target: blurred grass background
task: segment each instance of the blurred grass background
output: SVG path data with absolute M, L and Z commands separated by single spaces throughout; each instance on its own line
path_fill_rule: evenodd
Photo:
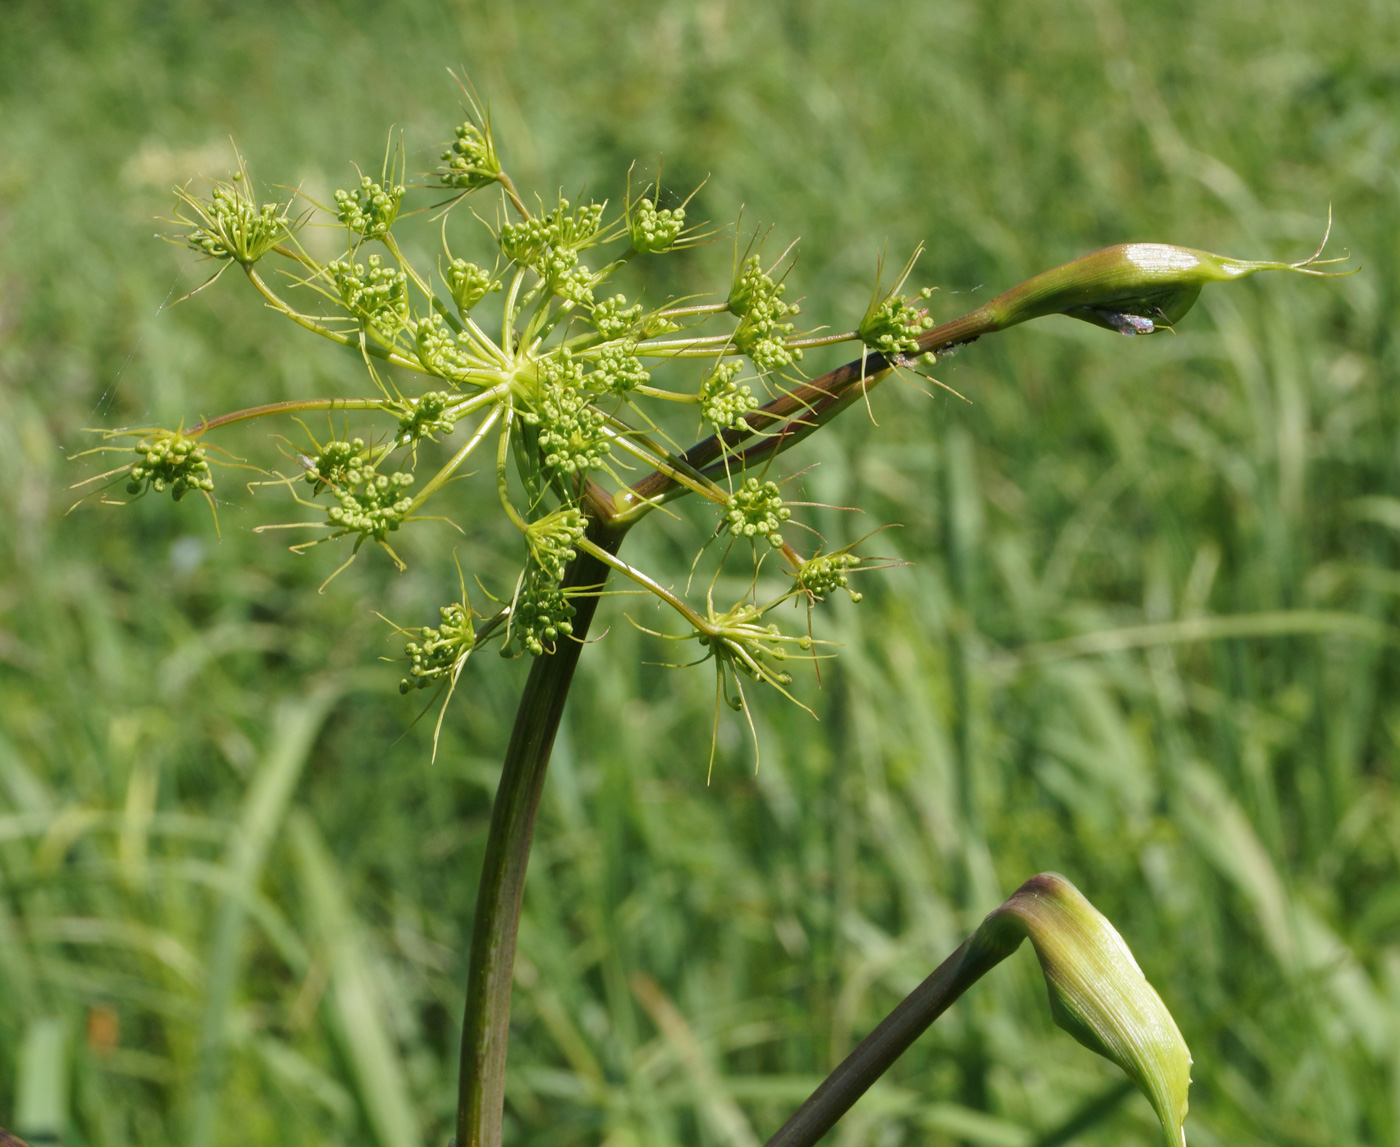
M 1114 241 L 1170 241 L 1248 258 L 1302 258 L 1319 240 L 1329 204 L 1364 273 L 1329 283 L 1274 276 L 1208 292 L 1177 335 L 1131 342 L 1058 318 L 979 343 L 939 370 L 972 404 L 891 384 L 783 461 L 812 501 L 865 507 L 867 518 L 812 510 L 809 521 L 838 544 L 894 520 L 875 548 L 905 561 L 819 620 L 841 657 L 796 684 L 818 721 L 771 694 L 757 699 L 762 768 L 736 719 L 723 722 L 714 782 L 704 785 L 713 676 L 645 666 L 667 654 L 607 606 L 608 639 L 587 651 L 547 790 L 523 919 L 509 1102 L 514 1144 L 755 1144 L 1002 897 L 1039 869 L 1063 871 L 1117 924 L 1177 1017 L 1196 1058 L 1189 1133 L 1194 1144 L 1382 1144 L 1400 1140 L 1400 804 L 1396 790 L 1400 483 L 1394 320 L 1400 288 L 1400 8 L 1384 0 L 1177 2 L 843 4 L 819 0 L 540 4 L 9 0 L 0 55 L 0 1124 L 73 1145 L 443 1143 L 449 1134 L 467 934 L 491 794 L 524 663 L 472 662 L 431 764 L 429 723 L 395 693 L 397 642 L 373 611 L 422 625 L 457 591 L 445 532 L 408 534 L 406 576 L 372 553 L 317 596 L 337 554 L 297 558 L 249 529 L 286 508 L 225 476 L 220 540 L 198 500 L 67 510 L 87 427 L 174 422 L 261 400 L 362 389 L 362 367 L 263 310 L 235 276 L 172 309 L 204 268 L 157 238 L 176 182 L 228 173 L 235 139 L 261 187 L 300 184 L 323 201 L 402 129 L 412 171 L 428 169 L 461 113 L 447 67 L 466 69 L 490 104 L 507 162 L 524 188 L 619 197 L 633 159 L 684 191 L 710 175 L 693 208 L 701 218 L 751 220 L 804 243 L 791 281 L 811 320 L 848 328 L 863 309 L 881 250 L 897 265 L 919 241 L 938 319 L 1058 262 Z M 1033 960 L 1024 955 L 996 972 L 929 1033 L 831 1136 L 839 1145 L 1152 1143 L 1149 1106 L 1051 1025 Z M 682 579 L 692 535 L 657 519 L 628 544 L 638 563 Z M 725 243 L 692 255 L 682 272 L 723 282 L 732 251 Z

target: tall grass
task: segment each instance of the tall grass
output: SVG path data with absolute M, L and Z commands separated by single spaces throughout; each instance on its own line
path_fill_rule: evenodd
M 666 182 L 685 188 L 712 174 L 696 205 L 804 237 L 793 288 L 818 320 L 846 324 L 863 309 L 879 252 L 899 260 L 921 238 L 938 318 L 1083 250 L 1126 239 L 1168 240 L 1249 257 L 1303 256 L 1318 239 L 1329 202 L 1365 273 L 1331 284 L 1269 280 L 1206 296 L 1176 336 L 1129 342 L 1058 319 L 983 341 L 939 370 L 971 403 L 889 385 L 784 462 L 806 500 L 868 511 L 811 510 L 809 522 L 837 544 L 896 520 L 875 546 L 907 564 L 871 578 L 826 621 L 841 656 L 797 686 L 819 719 L 770 697 L 757 710 L 762 767 L 738 724 L 722 723 L 714 782 L 704 784 L 712 678 L 648 665 L 672 654 L 626 622 L 629 598 L 604 604 L 607 638 L 587 650 L 549 779 L 522 927 L 508 1103 L 515 1143 L 759 1143 L 850 1046 L 1026 875 L 1064 871 L 1116 922 L 1176 1015 L 1197 1059 L 1189 1131 L 1194 1144 L 1395 1142 L 1400 1128 L 1400 804 L 1397 800 L 1397 343 L 1400 12 L 1388 4 L 979 5 L 695 4 L 512 6 L 395 5 L 12 4 L 0 42 L 0 852 L 0 1124 L 74 1144 L 440 1142 L 450 1124 L 467 929 L 495 772 L 524 667 L 484 660 L 469 666 L 437 754 L 375 655 L 399 652 L 372 610 L 418 625 L 457 578 L 438 536 L 408 542 L 409 574 L 361 561 L 319 597 L 324 555 L 295 560 L 249 530 L 272 513 L 258 496 L 220 507 L 221 540 L 197 504 L 68 509 L 83 426 L 156 422 L 329 387 L 363 369 L 299 339 L 228 282 L 171 309 L 200 270 L 152 237 L 174 181 L 226 171 L 232 134 L 260 178 L 328 196 L 350 157 L 373 164 L 396 123 L 420 169 L 457 114 L 445 67 L 466 66 L 491 105 L 511 165 L 530 184 L 618 196 L 627 164 L 665 154 Z M 1028 957 L 997 971 L 923 1039 L 833 1136 L 839 1144 L 1153 1142 L 1149 1107 L 1054 1030 Z M 656 529 L 629 543 L 682 579 L 688 559 Z M 691 257 L 722 277 L 732 253 L 723 243 Z

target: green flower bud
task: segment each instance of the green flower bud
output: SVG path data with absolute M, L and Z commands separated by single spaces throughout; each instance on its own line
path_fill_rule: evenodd
M 441 626 L 437 627 L 423 627 L 405 632 L 417 635 L 418 640 L 407 642 L 404 652 L 410 663 L 408 674 L 399 684 L 400 693 L 405 694 L 415 689 L 422 689 L 446 679 L 453 680 L 473 648 L 475 639 L 470 607 L 461 603 L 440 607 Z
M 397 440 L 400 445 L 407 445 L 425 438 L 436 441 L 436 434 L 452 434 L 458 414 L 450 408 L 454 397 L 446 392 L 433 391 L 424 394 L 416 399 L 405 401 L 400 416 Z
M 604 339 L 614 339 L 632 332 L 639 325 L 643 309 L 639 303 L 628 307 L 626 296 L 619 294 L 597 303 L 592 307 L 591 316 L 594 326 Z
M 934 325 L 926 308 L 916 307 L 913 302 L 894 294 L 882 299 L 873 299 L 858 328 L 858 334 L 865 345 L 891 358 L 900 355 L 917 354 L 919 349 L 918 336 Z M 916 299 L 927 299 L 932 291 L 926 287 Z
M 1045 272 L 1003 293 L 969 316 L 979 328 L 976 333 L 994 332 L 1040 316 L 1061 313 L 1129 336 L 1171 329 L 1191 308 L 1205 284 L 1231 281 L 1265 270 L 1287 270 L 1316 275 L 1329 274 L 1316 268 L 1339 260 L 1320 261 L 1321 247 L 1309 258 L 1296 263 L 1237 260 L 1194 249 L 1158 243 L 1130 243 L 1105 248 Z
M 326 510 L 328 524 L 338 531 L 337 537 L 355 533 L 382 543 L 389 533 L 397 531 L 412 508 L 412 499 L 406 492 L 415 479 L 411 473 L 403 472 L 384 475 L 367 466 L 358 471 L 360 482 L 354 487 L 346 485 L 331 488 L 338 504 Z
M 829 554 L 821 554 L 803 562 L 795 575 L 796 586 L 811 598 L 821 600 L 838 590 L 845 590 L 853 602 L 860 602 L 863 595 L 849 588 L 849 572 L 858 568 L 861 558 L 847 551 L 837 551 Z
M 687 206 L 699 191 L 699 186 L 675 207 L 662 209 L 659 205 L 661 192 L 659 186 L 649 185 L 634 199 L 629 185 L 624 207 L 623 227 L 634 251 L 639 254 L 658 254 L 696 245 L 710 237 L 699 233 L 696 227 L 686 228 Z
M 786 286 L 763 270 L 758 255 L 750 255 L 742 263 L 732 282 L 726 307 L 741 320 L 733 336 L 733 343 L 741 353 L 748 355 L 760 372 L 765 373 L 791 365 L 802 357 L 802 350 L 787 346 L 785 339 L 792 334 L 795 325 L 781 320 L 800 312 L 800 306 L 782 301 Z
M 583 537 L 586 527 L 586 520 L 581 510 L 574 506 L 565 506 L 527 524 L 526 539 L 532 561 L 554 584 L 562 580 L 567 563 L 576 557 L 575 544 Z
M 445 276 L 449 291 L 460 313 L 464 316 L 491 291 L 500 291 L 504 285 L 491 272 L 463 259 L 452 259 Z
M 521 652 L 528 652 L 536 656 L 554 652 L 560 639 L 571 636 L 573 631 L 572 619 L 576 611 L 550 573 L 537 566 L 529 566 L 522 575 L 511 607 L 507 637 L 501 651 L 503 656 L 513 656 Z
M 740 361 L 721 362 L 702 382 L 699 393 L 702 416 L 718 430 L 725 430 L 734 427 L 746 427 L 743 416 L 758 408 L 759 402 L 748 386 L 741 386 L 734 380 L 744 367 Z
M 314 459 L 301 455 L 305 481 L 314 487 L 318 494 L 323 487 L 335 489 L 352 489 L 363 483 L 366 470 L 369 466 L 363 438 L 357 438 L 350 440 L 338 440 L 327 443 Z
M 1025 938 L 1030 938 L 1042 966 L 1055 1022 L 1083 1045 L 1117 1064 L 1148 1097 L 1160 1121 L 1168 1147 L 1185 1147 L 1183 1123 L 1187 1111 L 1191 1056 L 1170 1012 L 1143 975 L 1126 944 L 1108 920 L 1063 876 L 1044 872 L 1025 883 L 1010 899 L 988 916 L 972 942 L 987 947 L 999 957 L 1012 951 Z
M 410 311 L 407 288 L 407 275 L 402 270 L 385 265 L 379 255 L 370 255 L 367 265 L 341 260 L 328 264 L 326 269 L 346 310 L 382 341 L 391 342 L 408 321 Z
M 643 197 L 637 201 L 627 220 L 629 237 L 634 250 L 640 253 L 660 253 L 668 251 L 674 246 L 684 229 L 685 215 L 684 207 L 658 210 L 654 200 Z
M 594 364 L 593 370 L 585 377 L 586 386 L 594 392 L 621 396 L 649 382 L 650 375 L 636 355 L 637 343 L 629 339 L 623 339 L 606 344 L 588 353 Z

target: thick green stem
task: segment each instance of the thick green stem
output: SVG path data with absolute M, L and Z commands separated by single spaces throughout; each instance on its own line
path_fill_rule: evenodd
M 506 1058 L 514 956 L 525 880 L 536 815 L 548 762 L 578 659 L 597 605 L 597 596 L 573 597 L 576 609 L 573 639 L 562 641 L 554 652 L 535 658 L 516 717 L 493 810 L 473 927 L 462 1040 L 456 1142 L 462 1147 L 499 1147 L 501 1140 Z M 589 553 L 581 553 L 565 573 L 564 589 L 602 588 L 610 569 Z M 607 553 L 616 553 L 626 532 L 595 520 L 589 528 L 588 538 Z

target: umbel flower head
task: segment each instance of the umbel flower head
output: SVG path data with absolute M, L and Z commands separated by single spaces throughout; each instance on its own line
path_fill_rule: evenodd
M 966 315 L 935 327 L 925 304 L 931 291 L 903 294 L 918 248 L 888 288 L 879 278 L 856 329 L 828 334 L 797 330 L 800 303 L 787 297 L 794 247 L 768 260 L 758 231 L 741 250 L 738 230 L 729 280 L 712 291 L 630 302 L 614 280 L 638 255 L 652 260 L 712 238 L 690 220 L 691 196 L 674 201 L 656 180 L 637 189 L 629 176 L 620 211 L 600 202 L 522 196 L 502 162 L 489 117 L 465 83 L 466 117 L 443 148 L 433 187 L 410 187 L 402 146 L 391 135 L 377 177 L 358 169 L 355 184 L 293 218 L 290 204 L 258 202 L 243 164 L 204 199 L 177 188 L 178 241 L 217 264 L 207 286 L 233 265 L 270 309 L 363 360 L 368 385 L 352 395 L 296 394 L 203 419 L 188 432 L 141 429 L 104 432 L 140 440 L 124 466 L 87 481 L 124 482 L 130 494 L 199 492 L 213 509 L 209 433 L 273 415 L 299 420 L 313 444 L 290 476 L 273 470 L 269 481 L 314 515 L 255 529 L 316 531 L 295 553 L 336 541 L 351 551 L 328 582 L 363 549 L 381 549 L 399 570 L 405 567 L 389 540 L 410 526 L 434 521 L 468 534 L 449 513 L 501 511 L 524 535 L 523 562 L 485 593 L 501 607 L 474 632 L 464 593 L 440 626 L 420 628 L 412 686 L 457 677 L 467 652 L 493 638 L 509 653 L 546 654 L 583 635 L 593 607 L 574 604 L 605 592 L 603 581 L 574 583 L 580 569 L 605 566 L 673 610 L 717 667 L 717 696 L 743 708 L 745 680 L 787 692 L 786 660 L 815 660 L 813 637 L 783 633 L 767 616 L 782 603 L 820 604 L 848 586 L 848 574 L 866 568 L 848 547 L 805 556 L 794 543 L 802 524 L 765 468 L 887 375 L 979 336 L 1045 314 L 1062 313 L 1131 335 L 1167 328 L 1187 311 L 1204 284 L 1275 268 L 1324 275 L 1320 251 L 1297 263 L 1247 262 L 1162 244 L 1130 244 L 1105 249 L 1034 278 Z M 617 557 L 616 544 L 645 516 L 688 493 L 722 508 L 716 532 L 741 545 L 719 545 L 703 609 Z M 441 197 L 439 286 L 408 258 L 421 245 L 394 233 L 426 221 L 407 198 L 415 192 Z M 804 349 L 841 343 L 859 348 L 860 360 L 811 380 L 800 367 Z M 688 405 L 713 434 L 685 449 L 671 438 L 661 403 Z M 297 239 L 299 228 L 317 215 L 340 232 L 345 249 L 325 262 Z M 720 574 L 732 552 L 754 568 L 737 600 L 715 606 L 713 590 L 739 584 Z M 791 583 L 770 601 L 758 593 L 760 565 L 782 566 Z M 497 211 L 448 213 L 465 195 L 492 189 Z M 321 444 L 302 418 L 326 416 L 333 440 Z M 452 253 L 475 230 L 475 261 Z M 280 260 L 284 274 L 269 274 L 263 264 Z M 714 536 L 698 540 L 698 565 Z
M 234 261 L 250 267 L 277 245 L 290 237 L 305 220 L 290 217 L 289 206 L 270 202 L 259 205 L 253 197 L 246 168 L 240 155 L 238 168 L 229 180 L 216 182 L 208 200 L 201 200 L 184 187 L 174 189 L 179 203 L 175 221 L 188 227 L 183 242 L 197 252 L 219 261 Z

